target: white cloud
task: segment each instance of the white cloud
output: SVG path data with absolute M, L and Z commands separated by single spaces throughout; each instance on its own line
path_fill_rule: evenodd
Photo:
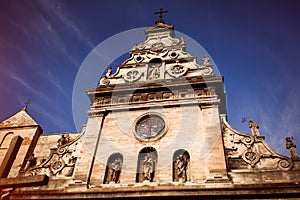
M 19 83 L 22 87 L 26 89 L 27 92 L 32 93 L 27 95 L 30 97 L 31 96 L 35 96 L 43 99 L 43 101 L 45 101 L 49 103 L 51 102 L 48 96 L 47 97 L 44 93 L 37 90 L 33 87 L 25 80 L 16 74 L 8 73 L 8 76 Z

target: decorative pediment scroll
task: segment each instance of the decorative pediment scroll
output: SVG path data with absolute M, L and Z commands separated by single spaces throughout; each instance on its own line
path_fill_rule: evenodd
M 75 138 L 74 139 L 70 138 L 68 134 L 61 135 L 61 138 L 57 141 L 57 146 L 50 149 L 50 153 L 48 157 L 49 158 L 44 159 L 40 164 L 33 166 L 32 165 L 27 168 L 25 172 L 25 176 L 31 176 L 43 174 L 47 174 L 47 175 L 55 177 L 64 176 L 72 176 L 74 171 L 74 169 L 77 159 L 76 149 L 78 142 L 79 138 L 85 133 L 83 132 Z
M 223 126 L 224 144 L 226 148 L 227 160 L 229 169 L 233 171 L 237 171 L 242 170 L 242 171 L 255 169 L 256 170 L 268 170 L 272 171 L 277 170 L 291 170 L 293 166 L 292 159 L 282 155 L 278 154 L 269 147 L 264 140 L 264 136 L 260 136 L 260 135 L 256 133 L 252 135 L 240 132 L 232 128 L 223 116 Z M 258 127 L 258 125 L 251 121 L 252 126 L 250 128 Z

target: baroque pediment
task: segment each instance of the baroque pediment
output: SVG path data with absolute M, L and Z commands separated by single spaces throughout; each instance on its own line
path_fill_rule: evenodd
M 145 30 L 147 40 L 135 45 L 134 45 L 130 52 L 130 58 L 124 61 L 122 64 L 118 65 L 117 70 L 114 74 L 111 75 L 112 69 L 108 68 L 105 75 L 101 77 L 100 85 L 107 85 L 123 84 L 137 82 L 145 82 L 166 79 L 175 79 L 184 76 L 184 77 L 201 76 L 209 76 L 213 75 L 212 65 L 210 63 L 210 58 L 206 55 L 201 59 L 203 63 L 199 64 L 197 62 L 197 58 L 191 55 L 185 50 L 186 44 L 184 38 L 174 38 L 174 30 L 170 28 L 155 26 L 156 27 L 151 27 Z

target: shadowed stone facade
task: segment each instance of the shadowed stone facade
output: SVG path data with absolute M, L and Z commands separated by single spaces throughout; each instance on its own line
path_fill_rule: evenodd
M 274 198 L 280 199 L 300 197 L 300 164 L 295 145 L 290 141 L 287 145 L 291 152 L 291 158 L 276 153 L 266 143 L 263 135 L 258 132 L 259 125 L 252 121 L 248 121 L 252 134 L 243 133 L 231 128 L 226 119 L 226 102 L 222 76 L 215 75 L 208 56 L 203 54 L 202 63 L 198 63 L 195 57 L 186 52 L 186 44 L 183 38 L 179 39 L 175 37 L 173 26 L 165 24 L 161 18 L 155 25 L 145 30 L 146 41 L 135 45 L 130 51 L 130 58 L 119 65 L 114 74 L 110 66 L 97 86 L 86 91 L 92 104 L 88 112 L 88 120 L 80 133 L 63 133 L 41 136 L 42 130 L 24 109 L 0 123 L 0 154 L 2 163 L 14 134 L 23 137 L 23 142 L 7 177 L 27 177 L 47 174 L 50 178 L 48 185 L 42 186 L 13 188 L 10 193 L 10 199 L 73 199 L 124 198 L 148 198 L 195 199 Z

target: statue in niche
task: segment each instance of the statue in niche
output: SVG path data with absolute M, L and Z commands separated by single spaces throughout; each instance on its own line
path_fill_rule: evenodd
M 249 120 L 249 128 L 251 128 L 252 134 L 252 135 L 257 136 L 261 135 L 260 134 L 258 128 L 259 130 L 259 125 L 253 121 L 251 120 Z
M 121 159 L 118 158 L 114 160 L 110 165 L 110 167 L 112 171 L 111 175 L 111 179 L 110 182 L 118 183 L 119 182 L 119 178 L 121 170 L 122 163 Z
M 286 148 L 289 149 L 290 152 L 290 156 L 292 160 L 300 160 L 300 159 L 296 151 L 296 144 L 293 142 L 291 137 L 286 137 Z
M 180 182 L 185 182 L 187 181 L 187 177 L 186 173 L 187 165 L 188 162 L 186 156 L 185 156 L 182 154 L 180 154 L 176 159 L 176 164 L 177 172 L 177 176 Z
M 143 172 L 144 180 L 145 182 L 145 180 L 152 181 L 154 176 L 154 160 L 151 155 L 150 153 L 147 153 L 144 158 L 143 168 Z
M 154 80 L 159 78 L 160 76 L 160 69 L 162 65 L 162 63 L 161 62 L 158 62 L 154 63 L 149 63 L 148 74 L 148 79 L 150 80 Z
M 57 146 L 58 148 L 68 143 L 69 141 L 69 136 L 64 134 L 62 135 L 61 136 L 61 137 L 58 141 L 58 145 Z

